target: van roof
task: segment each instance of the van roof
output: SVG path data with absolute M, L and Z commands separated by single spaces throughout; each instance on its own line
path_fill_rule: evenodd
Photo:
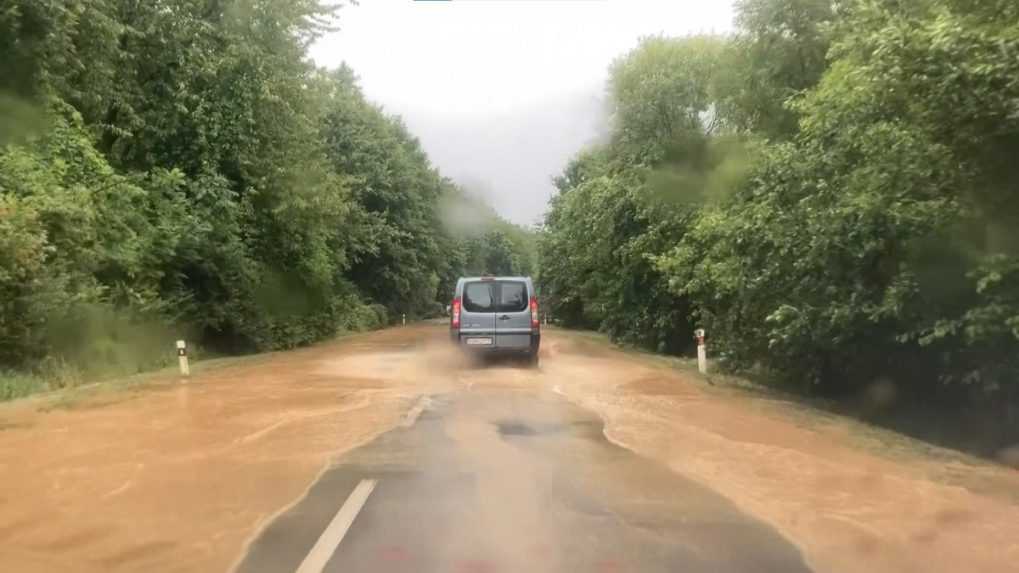
M 527 281 L 532 279 L 528 276 L 493 276 L 487 275 L 485 276 L 461 277 L 459 281 L 468 282 L 486 280 L 506 280 Z

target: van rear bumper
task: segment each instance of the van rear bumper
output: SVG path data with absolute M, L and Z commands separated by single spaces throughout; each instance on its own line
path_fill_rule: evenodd
M 450 331 L 451 341 L 466 351 L 484 353 L 529 354 L 536 354 L 540 347 L 540 333 L 499 335 L 494 333 L 478 333 L 462 334 L 456 331 Z M 491 344 L 471 344 L 467 341 L 473 338 L 487 338 L 492 340 Z

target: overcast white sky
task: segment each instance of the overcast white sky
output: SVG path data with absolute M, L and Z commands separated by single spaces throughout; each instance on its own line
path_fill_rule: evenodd
M 596 138 L 605 122 L 602 105 L 607 69 L 613 59 L 633 48 L 641 37 L 655 34 L 678 35 L 703 32 L 725 32 L 731 29 L 731 0 L 360 0 L 360 5 L 343 7 L 340 13 L 340 30 L 320 40 L 312 49 L 312 56 L 319 65 L 335 67 L 345 60 L 359 76 L 366 95 L 391 113 L 402 117 L 441 172 L 482 194 L 505 217 L 520 224 L 538 223 L 553 189 L 550 181 L 581 148 Z

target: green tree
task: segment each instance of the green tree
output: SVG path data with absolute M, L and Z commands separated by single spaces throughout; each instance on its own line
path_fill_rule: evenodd
M 1011 393 L 1016 368 L 1013 300 L 1006 296 L 1015 250 L 1014 166 L 1007 165 L 1017 150 L 1015 128 L 1016 19 L 1002 18 L 1016 9 L 994 3 L 978 8 L 970 3 L 929 1 L 905 6 L 876 3 L 854 3 L 838 26 L 841 33 L 831 48 L 832 64 L 819 84 L 793 109 L 800 114 L 802 130 L 793 142 L 771 148 L 747 184 L 724 206 L 707 211 L 670 256 L 661 259 L 678 295 L 692 297 L 704 321 L 717 333 L 716 344 L 738 365 L 759 364 L 827 393 L 853 392 L 880 376 L 927 397 L 941 393 L 935 381 L 974 383 L 986 391 Z
M 846 3 L 830 0 L 739 0 L 736 4 L 736 33 L 723 58 L 723 67 L 713 94 L 717 112 L 722 122 L 737 131 L 775 139 L 788 139 L 798 132 L 798 114 L 789 105 L 795 98 L 816 85 L 827 68 L 826 56 L 839 7 Z
M 610 70 L 609 89 L 614 120 L 612 138 L 606 146 L 581 154 L 556 181 L 559 191 L 546 218 L 540 246 L 541 286 L 552 315 L 569 325 L 600 328 L 614 338 L 658 350 L 676 352 L 690 344 L 692 331 L 688 301 L 670 292 L 667 278 L 657 267 L 654 260 L 681 239 L 699 200 L 691 182 L 704 172 L 708 136 L 720 127 L 713 112 L 711 95 L 724 45 L 719 37 L 672 39 L 656 37 L 644 40 L 637 49 L 614 62 Z

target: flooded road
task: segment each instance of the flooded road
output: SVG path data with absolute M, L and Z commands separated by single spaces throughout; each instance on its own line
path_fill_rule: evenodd
M 255 542 L 238 571 L 249 573 L 288 571 L 369 572 L 486 572 L 509 571 L 550 572 L 807 572 L 799 552 L 774 530 L 738 510 L 718 494 L 605 440 L 601 418 L 540 387 L 531 388 L 462 390 L 430 401 L 409 427 L 401 427 L 348 454 L 322 476 L 302 501 L 272 523 Z M 361 507 L 341 538 L 326 532 L 339 513 L 348 513 L 352 497 Z M 372 484 L 369 496 L 361 500 L 366 483 Z M 305 569 L 310 557 L 318 566 Z
M 164 373 L 144 382 L 68 395 L 46 396 L 0 405 L 0 570 L 23 573 L 190 572 L 436 571 L 804 571 L 886 573 L 1013 572 L 1019 559 L 1019 476 L 1014 471 L 924 447 L 769 394 L 730 390 L 656 357 L 620 351 L 597 336 L 552 328 L 543 333 L 541 367 L 534 369 L 499 363 L 464 368 L 442 324 L 417 324 L 338 339 L 312 348 L 233 360 L 214 368 L 198 363 L 189 383 Z

